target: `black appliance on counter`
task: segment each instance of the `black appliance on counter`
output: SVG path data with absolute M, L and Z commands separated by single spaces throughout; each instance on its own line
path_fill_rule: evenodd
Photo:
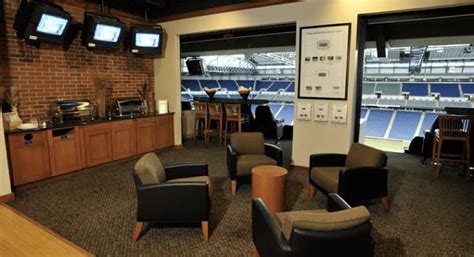
M 142 100 L 140 98 L 136 97 L 131 97 L 127 98 L 116 98 L 109 110 L 110 113 L 109 116 L 116 117 L 130 117 L 142 115 L 144 112 L 144 104 Z
M 68 123 L 83 122 L 87 121 L 94 120 L 94 115 L 95 111 L 93 106 L 89 100 L 59 100 L 50 105 L 50 117 L 53 124 L 63 124 Z

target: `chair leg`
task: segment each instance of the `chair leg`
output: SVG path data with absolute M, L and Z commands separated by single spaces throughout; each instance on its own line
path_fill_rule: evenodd
M 236 194 L 237 186 L 237 181 L 235 180 L 231 180 L 231 191 L 232 195 L 235 195 Z
M 204 241 L 208 241 L 209 237 L 208 230 L 208 221 L 202 221 L 201 224 L 202 228 L 202 232 Z
M 388 212 L 390 208 L 390 201 L 388 196 L 384 196 L 386 197 L 382 197 L 381 200 L 382 205 L 385 211 Z
M 221 146 L 222 142 L 222 134 L 223 124 L 222 117 L 219 121 L 219 143 Z
M 225 122 L 224 135 L 224 144 L 226 147 L 227 143 L 227 139 L 228 123 L 230 121 L 226 120 Z
M 133 241 L 137 241 L 140 235 L 144 225 L 144 222 L 136 222 L 136 224 L 132 234 L 132 237 Z
M 466 152 L 466 180 L 469 181 L 470 179 L 470 166 L 471 162 L 470 155 L 470 143 L 468 140 L 465 144 Z
M 197 131 L 198 133 L 197 129 L 199 126 L 200 121 L 199 119 L 195 119 L 194 130 L 194 143 L 196 143 Z
M 435 168 L 435 177 L 438 178 L 439 178 L 440 173 L 441 161 L 441 156 L 442 144 L 442 140 L 438 141 L 440 142 L 437 142 L 436 156 L 437 164 Z
M 315 197 L 317 193 L 317 189 L 311 184 L 309 186 L 309 193 L 308 191 L 309 198 L 313 198 Z
M 260 257 L 260 255 L 255 245 L 253 243 L 253 257 Z

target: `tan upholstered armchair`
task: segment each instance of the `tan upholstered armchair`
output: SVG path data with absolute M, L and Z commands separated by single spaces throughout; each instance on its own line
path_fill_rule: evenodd
M 387 193 L 387 183 L 388 171 L 385 167 L 387 162 L 387 157 L 385 152 L 379 150 L 359 143 L 354 143 L 351 146 L 348 154 L 314 154 L 310 156 L 309 180 L 310 184 L 309 193 L 310 197 L 315 197 L 317 189 L 327 195 L 329 193 L 337 193 L 352 206 L 359 205 L 361 201 L 376 198 L 380 198 L 385 210 L 389 210 L 389 201 Z
M 252 168 L 261 165 L 275 165 L 282 166 L 282 150 L 277 146 L 265 143 L 263 134 L 259 132 L 247 132 L 243 133 L 233 133 L 230 138 L 231 143 L 227 147 L 227 164 L 229 176 L 231 180 L 231 189 L 233 196 L 236 192 L 238 179 L 240 181 L 245 180 L 249 180 Z
M 210 200 L 209 196 L 210 188 L 210 182 L 208 176 L 208 168 L 207 164 L 198 163 L 196 164 L 182 164 L 163 167 L 158 157 L 153 153 L 148 153 L 141 157 L 136 164 L 134 169 L 133 176 L 135 181 L 137 193 L 137 220 L 135 229 L 132 236 L 133 241 L 139 238 L 144 222 L 201 222 L 203 236 L 204 240 L 208 241 L 208 222 L 210 207 Z
M 372 225 L 368 210 L 363 206 L 352 208 L 340 197 L 336 194 L 328 194 L 328 209 L 282 212 L 272 215 L 260 198 L 253 199 L 252 208 L 252 236 L 254 244 L 254 256 L 269 257 L 306 256 L 337 256 L 368 257 L 374 255 L 374 241 L 371 236 Z

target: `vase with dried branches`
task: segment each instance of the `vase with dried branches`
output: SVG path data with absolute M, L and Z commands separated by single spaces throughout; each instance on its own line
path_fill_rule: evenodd
M 97 115 L 101 118 L 106 117 L 106 99 L 107 93 L 109 88 L 107 84 L 107 79 L 103 77 L 95 77 L 94 79 L 95 93 L 97 105 Z
M 151 99 L 154 97 L 150 97 L 150 92 L 149 87 L 147 82 L 143 83 L 145 84 L 140 85 L 138 90 L 137 91 L 140 97 L 143 102 L 144 108 L 144 113 L 147 114 L 152 114 L 155 112 L 154 99 Z
M 4 126 L 5 128 L 10 129 L 14 129 L 18 126 L 22 124 L 22 121 L 18 114 L 19 92 L 20 92 L 18 87 L 14 86 L 13 86 L 8 89 L 3 89 L 4 100 L 11 108 L 11 112 L 3 114 Z

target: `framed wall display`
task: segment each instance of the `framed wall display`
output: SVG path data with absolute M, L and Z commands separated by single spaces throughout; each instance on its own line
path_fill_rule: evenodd
M 349 55 L 351 24 L 349 23 L 319 26 L 303 27 L 300 28 L 300 41 L 298 98 L 343 100 L 347 99 L 347 92 Z

